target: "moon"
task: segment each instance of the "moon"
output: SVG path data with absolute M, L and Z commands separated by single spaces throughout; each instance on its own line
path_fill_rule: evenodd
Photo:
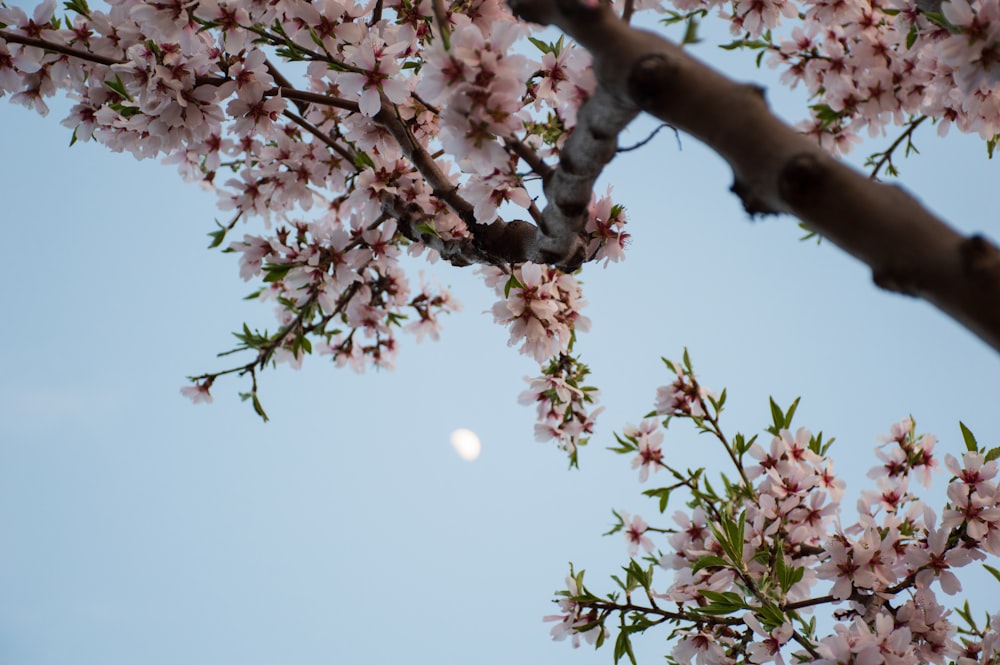
M 450 442 L 454 450 L 463 460 L 471 462 L 477 459 L 481 451 L 481 443 L 479 437 L 472 431 L 468 429 L 456 429 L 450 435 Z

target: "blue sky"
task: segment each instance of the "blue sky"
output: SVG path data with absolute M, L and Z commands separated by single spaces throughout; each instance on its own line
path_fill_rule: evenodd
M 728 189 L 731 178 L 726 166 L 691 140 L 663 132 L 643 150 L 618 156 L 604 178 L 628 209 L 633 240 L 625 264 L 583 272 L 593 329 L 577 343 L 608 406 L 578 471 L 568 473 L 563 455 L 532 440 L 533 412 L 515 402 L 534 363 L 506 346 L 507 333 L 491 322 L 492 295 L 470 271 L 435 265 L 426 270 L 454 289 L 465 310 L 448 318 L 440 343 L 404 341 L 396 371 L 357 375 L 315 358 L 298 372 L 283 368 L 263 376 L 261 394 L 272 421 L 263 425 L 235 395 L 244 385 L 219 380 L 213 406 L 192 405 L 178 394 L 185 376 L 220 367 L 215 357 L 242 323 L 273 327 L 270 309 L 241 299 L 253 288 L 239 279 L 235 257 L 205 250 L 216 213 L 213 195 L 181 182 L 171 168 L 70 141 L 58 104 L 45 119 L 2 101 L 4 282 L 0 298 L 0 337 L 7 359 L 0 380 L 0 662 L 4 665 L 230 663 L 611 663 L 611 654 L 551 642 L 542 619 L 572 560 L 598 591 L 627 556 L 620 537 L 602 538 L 615 508 L 656 517 L 627 461 L 604 450 L 625 422 L 637 422 L 668 377 L 658 359 L 689 349 L 705 385 L 729 390 L 728 428 L 754 433 L 768 425 L 767 396 L 784 403 L 802 394 L 798 423 L 837 437 L 833 455 L 853 494 L 864 486 L 875 439 L 908 413 L 941 439 L 938 451 L 960 453 L 959 419 L 990 445 L 1000 444 L 1000 360 L 995 352 L 926 304 L 875 290 L 867 270 L 829 244 L 802 243 L 791 219 L 748 222 Z M 940 142 L 929 127 L 916 136 L 921 155 L 903 162 L 903 184 L 962 230 L 999 237 L 995 188 L 999 168 L 976 139 L 953 134 Z M 718 452 L 683 427 L 671 427 L 664 446 L 677 466 L 713 465 Z M 463 463 L 448 446 L 448 433 L 459 426 L 477 430 L 484 444 L 480 460 Z M 758 77 L 752 67 L 705 44 L 698 52 L 736 77 Z M 772 87 L 772 103 L 791 120 L 801 118 L 803 106 Z M 646 663 L 665 653 L 662 634 L 637 642 Z M 996 592 L 989 577 L 967 585 L 982 608 Z M 621 141 L 626 146 L 646 136 L 649 124 L 635 126 Z

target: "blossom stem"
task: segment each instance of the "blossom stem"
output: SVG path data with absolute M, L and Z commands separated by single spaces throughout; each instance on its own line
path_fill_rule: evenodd
M 906 129 L 885 151 L 881 153 L 881 157 L 874 165 L 872 172 L 869 177 L 873 180 L 877 180 L 878 172 L 887 164 L 892 167 L 892 156 L 894 152 L 904 140 L 909 141 L 917 127 L 929 118 L 925 114 L 915 118 L 911 118 Z
M 88 52 L 75 49 L 71 47 L 35 38 L 14 34 L 0 29 L 0 39 L 13 43 L 41 48 L 48 51 L 59 53 L 82 60 L 109 67 L 113 65 L 123 64 L 123 62 Z

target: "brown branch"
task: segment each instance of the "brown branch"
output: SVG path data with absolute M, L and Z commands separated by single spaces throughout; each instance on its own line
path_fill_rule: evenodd
M 265 64 L 268 72 L 279 86 L 285 88 L 294 88 L 292 84 L 284 75 L 269 59 L 265 59 Z M 308 103 L 304 100 L 294 100 L 301 115 L 306 115 L 308 108 Z
M 358 103 L 318 93 L 299 90 L 290 86 L 285 78 L 268 63 L 269 71 L 279 84 L 265 91 L 264 96 L 280 96 L 296 102 L 311 103 L 338 108 L 353 112 L 359 112 Z M 108 67 L 129 64 L 124 60 L 116 60 L 56 43 L 14 34 L 0 29 L 0 39 L 13 43 L 40 48 L 52 52 L 58 53 L 81 60 Z M 219 86 L 231 80 L 227 77 L 198 75 L 195 79 L 195 85 L 204 85 Z
M 348 162 L 353 164 L 355 161 L 355 155 L 353 151 L 337 143 L 333 138 L 305 119 L 287 110 L 282 114 L 315 136 L 332 150 Z
M 0 39 L 12 43 L 35 47 L 105 66 L 124 64 L 124 62 L 113 59 L 52 42 L 15 34 L 4 30 L 0 30 Z
M 603 86 L 598 86 L 597 91 L 579 108 L 576 126 L 561 150 L 559 164 L 545 180 L 543 189 L 547 202 L 543 212 L 541 251 L 543 260 L 567 271 L 573 271 L 585 261 L 589 238 L 585 230 L 587 211 L 595 182 L 605 166 L 617 154 L 617 136 L 637 114 L 639 109 L 630 104 L 624 104 Z
M 496 264 L 500 262 L 521 263 L 526 261 L 543 262 L 539 247 L 539 227 L 523 221 L 505 221 L 498 217 L 490 225 L 476 222 L 473 205 L 461 196 L 456 185 L 443 172 L 430 154 L 416 139 L 398 115 L 395 108 L 383 93 L 379 112 L 373 119 L 393 136 L 406 156 L 430 186 L 433 194 L 455 212 L 464 222 L 480 251 L 470 253 L 466 248 L 455 248 L 454 260 L 448 258 L 457 265 L 466 265 L 455 261 Z M 389 208 L 401 210 L 394 201 Z M 389 212 L 384 203 L 383 209 Z
M 760 88 L 734 82 L 686 54 L 683 49 L 653 33 L 632 28 L 616 16 L 607 3 L 584 0 L 508 0 L 514 12 L 525 20 L 557 26 L 592 53 L 599 91 L 589 102 L 623 116 L 622 108 L 640 109 L 703 141 L 727 161 L 735 174 L 732 191 L 739 196 L 749 214 L 789 213 L 872 268 L 875 283 L 885 289 L 926 299 L 1000 351 L 1000 248 L 980 235 L 966 237 L 944 223 L 901 189 L 874 182 L 828 155 L 815 142 L 782 123 L 768 109 Z M 554 177 L 545 190 L 550 203 L 569 197 L 579 201 L 573 182 L 560 182 Z
M 891 159 L 894 152 L 904 140 L 909 141 L 917 127 L 926 120 L 929 116 L 923 115 L 916 119 L 911 119 L 906 130 L 883 152 L 881 157 L 874 165 L 872 172 L 869 177 L 876 180 L 879 172 L 888 162 L 891 166 Z
M 505 148 L 519 157 L 531 168 L 534 173 L 544 179 L 548 177 L 552 173 L 553 168 L 546 164 L 534 149 L 523 142 L 513 137 L 509 137 L 504 140 Z

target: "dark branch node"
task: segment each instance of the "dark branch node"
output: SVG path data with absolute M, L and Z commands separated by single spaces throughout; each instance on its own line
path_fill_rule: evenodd
M 590 128 L 590 134 L 593 139 L 599 142 L 603 142 L 608 140 L 614 138 L 614 134 L 610 134 L 602 129 L 595 127 Z
M 767 102 L 766 95 L 766 89 L 762 86 L 755 84 L 747 84 L 747 89 L 754 95 L 766 103 Z
M 582 238 L 578 235 L 572 237 L 569 249 L 564 246 L 556 248 L 548 249 L 544 246 L 540 247 L 540 252 L 543 262 L 554 265 L 560 270 L 566 273 L 571 273 L 577 271 L 586 259 L 586 244 Z
M 824 172 L 823 166 L 815 156 L 807 153 L 803 153 L 790 158 L 779 173 L 778 190 L 782 199 L 795 206 L 805 203 L 819 190 L 820 182 Z
M 514 14 L 519 18 L 526 21 L 543 25 L 547 24 L 548 14 L 540 7 L 540 3 L 532 2 L 529 0 L 508 0 L 508 5 Z
M 758 215 L 776 214 L 779 212 L 768 205 L 755 194 L 754 190 L 737 177 L 730 189 L 741 201 L 745 211 L 753 218 Z
M 656 105 L 670 94 L 673 88 L 672 81 L 678 69 L 676 63 L 663 54 L 652 54 L 640 58 L 633 67 L 628 78 L 628 91 L 634 101 L 641 106 Z
M 598 16 L 603 8 L 601 0 L 557 0 L 556 5 L 560 12 L 570 19 L 584 19 Z
M 970 275 L 981 279 L 996 278 L 1000 267 L 1000 249 L 988 239 L 978 233 L 963 240 L 959 248 L 963 267 Z
M 910 285 L 908 285 L 890 270 L 875 268 L 872 274 L 875 285 L 885 290 L 903 295 L 912 296 L 917 296 Z
M 570 175 L 584 175 L 577 167 L 570 155 L 563 155 L 560 160 L 559 167 L 560 165 L 561 170 Z M 547 185 L 548 179 L 545 180 Z
M 569 218 L 576 219 L 582 217 L 586 212 L 587 206 L 586 204 L 582 204 L 574 198 L 569 201 L 565 201 L 555 200 L 556 204 L 564 215 Z

